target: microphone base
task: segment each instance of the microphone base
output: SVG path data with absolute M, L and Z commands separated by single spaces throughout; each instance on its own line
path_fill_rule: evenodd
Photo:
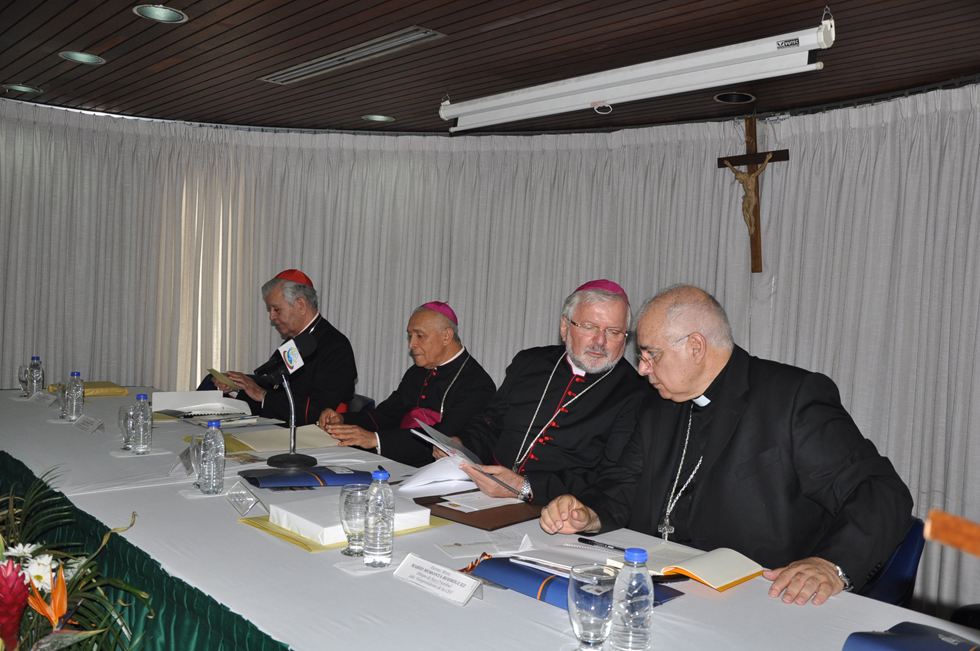
M 318 464 L 315 457 L 307 455 L 295 453 L 286 453 L 272 456 L 267 461 L 268 466 L 278 468 L 299 468 L 312 467 Z

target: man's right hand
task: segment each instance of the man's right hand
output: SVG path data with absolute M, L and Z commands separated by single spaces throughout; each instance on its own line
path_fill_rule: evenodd
M 433 445 L 432 455 L 435 459 L 439 459 L 448 456 L 448 455 L 439 448 Z M 460 438 L 455 436 L 450 437 L 451 439 L 462 446 L 462 442 Z
M 344 419 L 343 415 L 330 408 L 325 408 L 321 414 L 318 421 L 318 426 L 322 429 L 326 431 L 328 425 L 339 425 L 344 423 Z
M 542 511 L 539 520 L 540 527 L 548 534 L 572 534 L 580 532 L 597 532 L 601 525 L 597 515 L 588 507 L 571 495 L 561 495 L 548 504 Z

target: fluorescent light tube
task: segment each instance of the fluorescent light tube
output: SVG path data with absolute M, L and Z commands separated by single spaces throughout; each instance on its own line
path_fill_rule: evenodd
M 605 105 L 674 94 L 821 69 L 822 63 L 809 63 L 809 50 L 830 48 L 836 38 L 833 19 L 823 21 L 819 27 L 759 40 L 621 68 L 458 103 L 443 102 L 439 114 L 444 120 L 457 119 L 456 125 L 450 131 L 457 131 Z

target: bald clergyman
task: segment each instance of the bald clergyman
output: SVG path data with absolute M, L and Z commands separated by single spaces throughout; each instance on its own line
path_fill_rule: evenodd
M 376 408 L 345 414 L 327 408 L 320 417 L 318 424 L 343 446 L 355 446 L 376 451 L 389 458 L 415 466 L 425 465 L 433 460 L 431 447 L 409 431 L 418 427 L 417 419 L 433 426 L 447 436 L 454 436 L 471 419 L 485 408 L 496 389 L 492 379 L 461 342 L 458 332 L 458 316 L 446 302 L 434 301 L 422 305 L 414 311 L 407 326 L 408 346 L 414 365 L 407 370 L 395 391 Z
M 722 547 L 735 549 L 769 569 L 764 575 L 773 582 L 769 595 L 790 604 L 820 603 L 845 589 L 861 590 L 880 569 L 903 540 L 911 520 L 912 498 L 890 462 L 862 435 L 842 405 L 836 385 L 824 375 L 754 357 L 733 344 L 730 325 L 722 306 L 706 292 L 687 285 L 662 291 L 642 308 L 636 330 L 641 353 L 639 371 L 659 393 L 643 403 L 636 430 L 619 462 L 585 494 L 558 497 L 542 512 L 541 527 L 549 533 L 600 532 L 625 527 L 707 551 Z

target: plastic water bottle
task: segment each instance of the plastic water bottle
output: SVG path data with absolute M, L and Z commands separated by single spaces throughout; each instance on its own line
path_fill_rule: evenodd
M 132 426 L 132 452 L 136 455 L 143 455 L 148 454 L 151 448 L 152 438 L 152 414 L 148 400 L 148 394 L 138 394 L 136 406 L 134 408 Z
M 82 416 L 84 401 L 84 385 L 79 372 L 73 371 L 67 384 L 65 396 L 65 419 L 72 423 Z
M 637 651 L 649 649 L 652 623 L 652 613 L 654 593 L 653 586 L 646 564 L 647 558 L 646 550 L 639 548 L 628 548 L 625 553 L 625 564 L 616 579 L 613 600 L 613 620 L 610 638 L 610 648 L 614 651 Z
M 372 474 L 372 483 L 368 491 L 367 500 L 367 514 L 365 522 L 363 559 L 365 565 L 373 567 L 385 567 L 391 564 L 393 544 L 394 520 L 394 499 L 392 489 L 388 483 L 389 473 L 383 470 L 375 470 Z
M 200 469 L 198 479 L 200 490 L 207 495 L 214 495 L 219 494 L 223 491 L 225 464 L 225 445 L 223 435 L 220 429 L 220 421 L 213 420 L 207 422 L 208 428 L 200 445 Z
M 46 389 L 44 382 L 44 371 L 39 356 L 32 356 L 31 361 L 28 368 L 27 389 L 28 396 L 32 396 L 38 393 L 43 393 Z

